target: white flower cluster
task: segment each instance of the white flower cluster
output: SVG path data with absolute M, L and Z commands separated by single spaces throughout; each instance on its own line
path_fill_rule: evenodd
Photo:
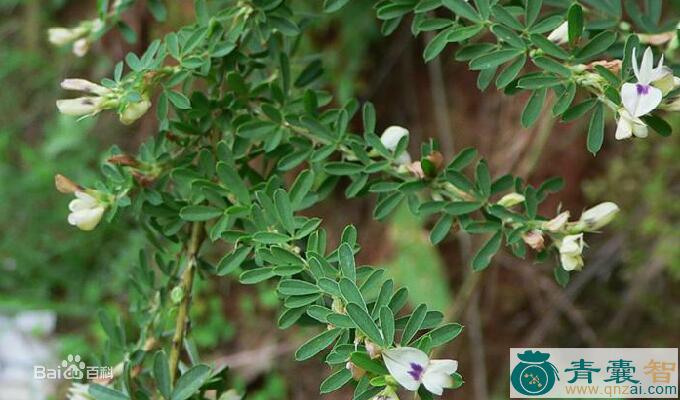
M 653 53 L 651 47 L 647 47 L 643 55 L 641 63 L 638 65 L 637 50 L 633 47 L 632 58 L 633 70 L 637 83 L 623 83 L 620 94 L 623 106 L 616 111 L 618 115 L 615 138 L 621 140 L 633 137 L 644 138 L 648 136 L 648 127 L 641 118 L 655 110 L 661 105 L 664 98 L 674 89 L 680 87 L 680 78 L 674 76 L 672 70 L 663 64 L 663 55 L 655 68 L 653 61 Z M 548 39 L 557 44 L 564 44 L 568 42 L 568 23 L 566 21 L 548 35 Z M 680 101 L 673 101 L 664 108 L 676 111 L 680 110 Z M 645 35 L 640 35 L 641 39 L 645 39 Z
M 680 85 L 680 78 L 674 76 L 671 69 L 663 65 L 663 55 L 660 59 L 657 66 L 653 66 L 653 52 L 648 46 L 644 53 L 641 64 L 638 65 L 635 48 L 633 49 L 632 60 L 634 73 L 637 80 L 637 83 L 624 83 L 621 90 L 622 108 L 618 110 L 619 116 L 615 138 L 620 140 L 634 136 L 643 138 L 648 136 L 647 125 L 639 118 L 654 111 L 662 102 L 664 97 L 674 89 Z
M 95 19 L 80 23 L 77 27 L 73 28 L 56 27 L 48 29 L 48 41 L 57 46 L 72 45 L 72 51 L 77 57 L 82 57 L 88 52 L 92 42 L 91 35 L 98 33 L 104 26 L 102 19 Z
M 84 92 L 88 95 L 70 99 L 63 99 L 57 100 L 56 105 L 59 111 L 65 115 L 78 116 L 93 116 L 105 109 L 119 109 L 123 95 L 120 90 L 108 88 L 89 81 L 84 79 L 66 79 L 61 82 L 62 89 Z M 127 102 L 119 112 L 119 118 L 122 123 L 128 125 L 132 123 L 143 116 L 151 106 L 151 103 L 147 97 L 142 96 L 141 100 L 134 102 Z
M 542 229 L 550 232 L 559 233 L 565 230 L 569 232 L 579 232 L 556 238 L 556 244 L 559 250 L 561 266 L 568 271 L 579 270 L 583 268 L 584 264 L 582 253 L 585 246 L 584 238 L 584 232 L 595 232 L 611 222 L 620 209 L 615 203 L 609 202 L 604 202 L 583 212 L 579 220 L 570 224 L 568 221 L 570 215 L 568 211 L 561 213 L 551 220 L 543 223 Z

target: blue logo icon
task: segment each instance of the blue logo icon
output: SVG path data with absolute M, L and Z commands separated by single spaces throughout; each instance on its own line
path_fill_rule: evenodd
M 531 396 L 539 396 L 547 393 L 552 389 L 559 377 L 556 367 L 551 363 L 547 361 L 551 354 L 527 350 L 523 353 L 517 355 L 520 361 L 513 369 L 511 375 L 511 384 L 516 391 L 524 395 Z

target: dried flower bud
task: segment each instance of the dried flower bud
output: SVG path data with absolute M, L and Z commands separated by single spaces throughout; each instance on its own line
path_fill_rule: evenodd
M 442 166 L 444 163 L 444 156 L 439 151 L 434 151 L 424 158 L 422 168 L 426 175 L 432 178 L 436 176 L 442 168 Z
M 155 181 L 155 177 L 144 174 L 137 170 L 132 170 L 131 172 L 133 177 L 138 184 L 143 187 L 148 187 L 152 186 Z
M 382 348 L 378 345 L 367 339 L 366 338 L 365 343 L 366 349 L 372 360 L 380 357 L 381 356 Z
M 622 65 L 622 60 L 616 59 L 614 60 L 600 60 L 592 62 L 587 64 L 587 68 L 591 70 L 597 66 L 601 66 L 607 69 L 616 74 L 620 72 Z
M 676 35 L 676 31 L 671 31 L 655 34 L 639 34 L 637 35 L 639 39 L 641 44 L 647 44 L 655 46 L 659 46 L 664 44 L 672 40 Z
M 420 161 L 416 161 L 406 166 L 407 170 L 414 176 L 420 179 L 421 179 L 425 178 L 425 174 L 422 168 L 422 165 Z
M 522 235 L 522 239 L 528 246 L 537 251 L 540 251 L 544 249 L 544 238 L 541 230 L 531 230 Z
M 83 189 L 82 187 L 61 174 L 57 174 L 55 177 L 55 186 L 58 191 L 62 193 L 67 194 L 73 193 L 77 191 L 82 191 Z
M 350 371 L 353 379 L 358 381 L 359 380 L 366 374 L 366 371 L 361 368 L 357 367 L 353 362 L 349 361 L 346 364 L 346 369 Z
M 125 154 L 118 154 L 120 155 L 115 155 L 108 158 L 107 161 L 108 162 L 115 165 L 118 165 L 134 167 L 139 166 L 139 161 L 132 156 Z

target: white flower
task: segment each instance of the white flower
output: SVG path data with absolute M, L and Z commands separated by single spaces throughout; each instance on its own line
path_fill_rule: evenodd
M 565 21 L 550 33 L 547 38 L 551 41 L 557 44 L 563 44 L 568 42 L 568 23 L 569 22 Z
M 140 101 L 133 103 L 129 103 L 120 115 L 119 119 L 123 124 L 127 125 L 131 124 L 144 115 L 148 110 L 151 106 L 151 102 L 147 99 L 144 99 Z
M 452 387 L 454 382 L 451 376 L 457 370 L 458 362 L 454 360 L 430 360 L 426 353 L 416 348 L 406 347 L 399 347 L 393 349 L 383 350 L 383 358 L 386 366 L 392 377 L 402 386 L 408 390 L 416 391 L 422 383 L 427 390 L 436 395 L 441 395 L 444 388 Z
M 76 116 L 95 114 L 99 111 L 103 100 L 101 97 L 87 96 L 71 99 L 65 99 L 57 100 L 56 105 L 59 111 L 65 115 Z
M 80 91 L 98 95 L 102 96 L 111 93 L 111 90 L 105 87 L 92 82 L 85 79 L 66 79 L 61 82 L 61 87 L 66 90 Z
M 603 202 L 583 212 L 580 218 L 580 222 L 584 224 L 584 228 L 588 230 L 597 230 L 603 227 L 613 220 L 614 216 L 619 212 L 619 208 L 614 202 Z
M 552 219 L 548 221 L 543 223 L 543 229 L 553 232 L 557 232 L 561 230 L 565 225 L 567 223 L 570 216 L 570 211 L 566 211 L 561 213 Z
M 70 387 L 68 391 L 67 398 L 69 400 L 94 400 L 94 397 L 90 396 L 88 390 L 89 392 L 89 385 L 77 383 L 73 383 Z
M 525 196 L 522 195 L 518 193 L 513 192 L 505 195 L 496 203 L 499 205 L 507 208 L 521 203 L 525 201 Z
M 655 69 L 653 66 L 653 53 L 649 46 L 645 52 L 641 64 L 638 66 L 635 47 L 633 50 L 633 55 L 632 59 L 634 72 L 638 82 L 634 84 L 630 83 L 623 84 L 621 94 L 623 105 L 633 117 L 639 117 L 653 111 L 661 103 L 663 95 L 662 90 L 652 85 L 652 83 L 664 78 L 667 73 L 663 67 L 663 55 Z
M 55 45 L 60 46 L 70 43 L 81 37 L 83 35 L 87 33 L 86 29 L 80 27 L 71 29 L 68 28 L 58 27 L 48 29 L 48 38 L 49 42 Z
M 391 126 L 386 128 L 382 134 L 380 139 L 384 147 L 391 152 L 395 151 L 401 139 L 409 136 L 409 131 L 405 128 L 398 126 Z M 402 165 L 411 164 L 411 158 L 408 152 L 405 151 L 399 155 L 396 160 L 398 164 Z
M 648 135 L 648 127 L 640 118 L 632 116 L 624 107 L 618 110 L 619 117 L 617 121 L 617 127 L 615 137 L 618 140 L 626 139 L 635 136 L 641 138 L 646 138 Z
M 83 38 L 76 40 L 73 44 L 72 48 L 72 52 L 78 57 L 82 57 L 88 53 L 90 46 L 90 41 L 86 38 Z
M 100 221 L 105 211 L 105 206 L 100 203 L 96 198 L 82 191 L 77 191 L 73 194 L 77 197 L 69 203 L 69 208 L 71 212 L 68 216 L 68 220 L 69 224 L 76 226 L 80 229 L 85 231 L 89 231 L 94 229 Z
M 582 251 L 584 246 L 583 233 L 573 235 L 569 235 L 563 238 L 563 239 L 559 245 L 560 259 L 563 269 L 568 271 L 579 270 L 583 267 L 584 264 L 582 256 Z

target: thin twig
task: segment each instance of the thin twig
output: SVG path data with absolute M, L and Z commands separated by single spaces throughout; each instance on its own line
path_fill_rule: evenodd
M 449 116 L 449 111 L 448 102 L 445 90 L 445 83 L 442 70 L 441 57 L 436 57 L 427 64 L 430 81 L 430 92 L 432 97 L 437 134 L 441 147 L 440 149 L 445 158 L 453 156 L 455 149 L 453 136 L 451 130 L 451 124 Z M 434 36 L 433 32 L 429 31 L 424 34 L 425 42 L 430 42 Z

